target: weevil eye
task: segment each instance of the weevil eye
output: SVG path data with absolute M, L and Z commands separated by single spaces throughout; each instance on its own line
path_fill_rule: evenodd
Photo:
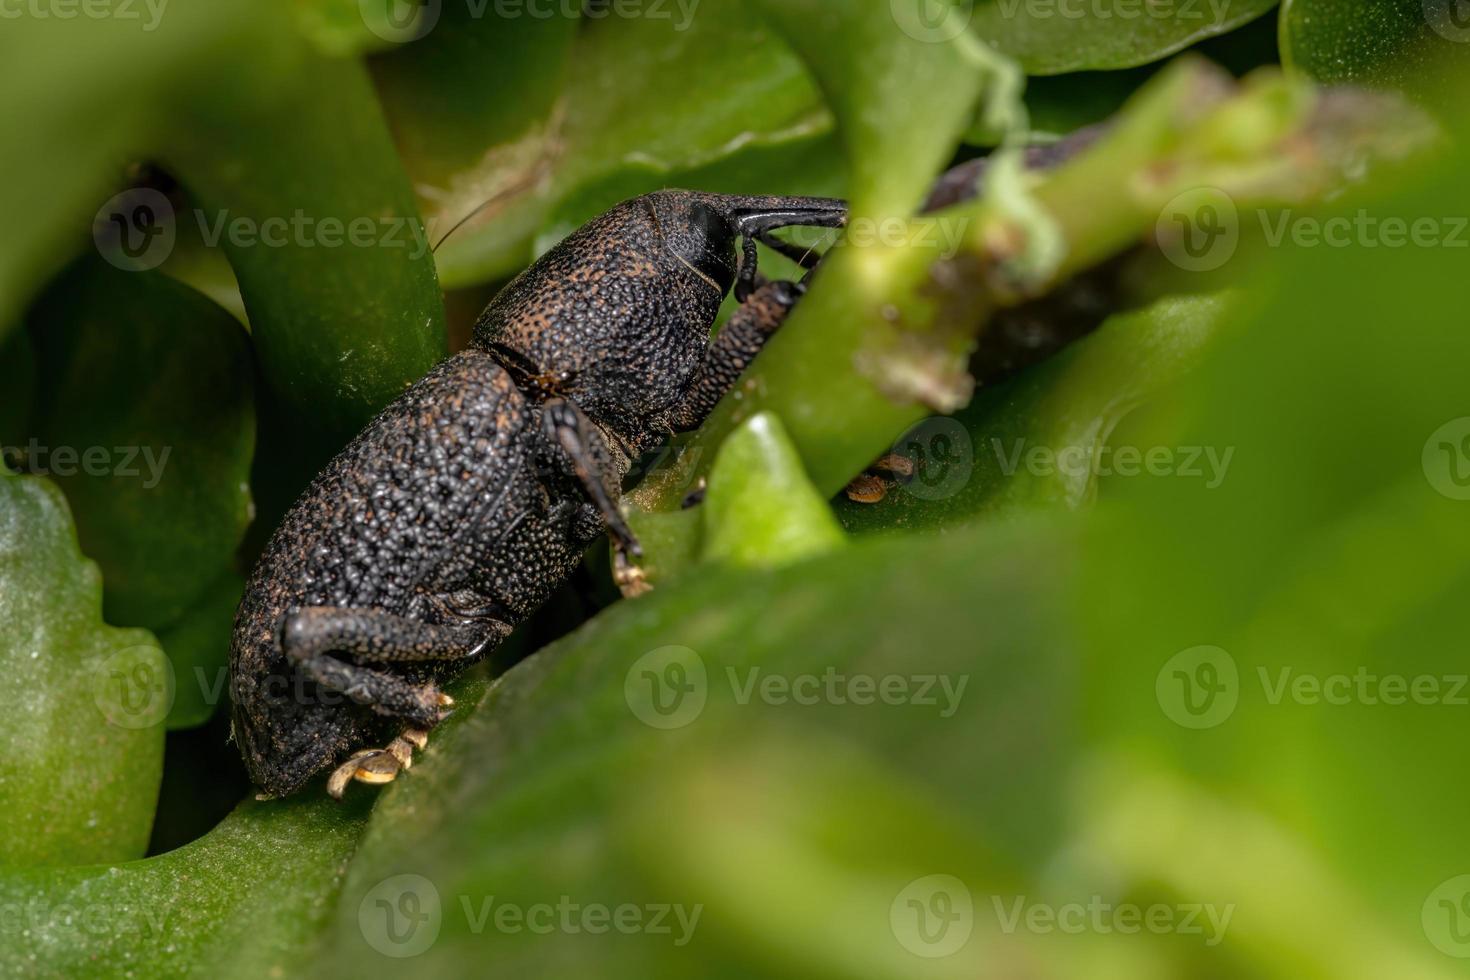
M 736 231 L 729 221 L 713 208 L 701 202 L 694 202 L 689 208 L 679 233 L 666 236 L 668 244 L 676 256 L 715 284 L 723 295 L 732 287 L 736 273 Z

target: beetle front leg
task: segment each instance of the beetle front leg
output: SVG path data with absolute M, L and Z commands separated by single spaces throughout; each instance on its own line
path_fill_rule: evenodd
M 702 424 L 718 402 L 733 385 L 770 338 L 780 327 L 804 292 L 802 284 L 779 280 L 765 283 L 753 291 L 722 327 L 709 347 L 700 370 L 684 398 L 674 411 L 671 421 L 675 431 L 690 431 Z

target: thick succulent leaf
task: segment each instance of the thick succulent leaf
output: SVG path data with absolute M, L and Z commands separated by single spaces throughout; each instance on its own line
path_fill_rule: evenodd
M 723 444 L 708 479 L 708 491 L 702 507 L 704 523 L 703 553 L 710 561 L 756 566 L 788 562 L 840 546 L 844 538 L 826 503 L 811 484 L 779 419 L 773 413 L 759 413 L 741 425 Z
M 1078 71 L 1127 68 L 1160 60 L 1196 42 L 1234 30 L 1275 8 L 1277 0 L 1181 0 L 1158 3 L 1124 1 L 1085 3 L 1068 0 L 1041 3 L 1034 0 L 976 0 L 969 25 L 979 37 L 1018 62 L 1028 74 L 1047 75 Z
M 0 142 L 0 169 L 6 176 L 0 199 L 9 230 L 0 243 L 0 335 L 15 327 L 26 304 L 74 253 L 92 248 L 92 223 L 99 222 L 99 242 L 107 227 L 106 201 L 131 160 L 147 155 L 149 138 L 168 115 L 163 108 L 177 79 L 206 77 L 218 66 L 222 51 L 234 44 L 249 49 L 263 78 L 272 70 L 269 48 L 251 44 L 262 21 L 261 3 L 222 1 L 205 5 L 131 5 L 112 16 L 32 16 L 18 8 L 0 33 L 0 131 L 26 136 Z M 37 147 L 66 149 L 39 153 Z
M 502 17 L 477 15 L 476 4 L 452 3 L 439 8 L 432 28 L 423 37 L 372 60 L 371 66 L 377 90 L 403 160 L 430 215 L 437 214 L 460 185 L 468 193 L 473 182 L 512 177 L 510 171 L 523 166 L 523 178 L 534 183 L 542 167 L 549 166 L 546 125 L 557 110 L 580 21 L 574 9 L 572 15 Z
M 995 68 L 981 47 L 961 35 L 932 44 L 905 31 L 902 18 L 894 17 L 906 0 L 899 0 L 889 10 L 880 5 L 837 6 L 809 0 L 763 2 L 758 5 L 772 25 L 799 51 L 831 106 L 848 159 L 853 213 L 868 218 L 892 215 L 905 216 L 917 210 L 927 191 L 929 178 L 939 171 L 952 151 L 955 137 L 963 130 L 982 91 L 986 72 Z M 915 6 L 938 9 L 943 5 L 914 0 Z M 916 100 L 928 100 L 922 111 L 916 111 Z
M 1330 0 L 1283 0 L 1279 17 L 1282 62 L 1324 83 L 1348 83 L 1378 87 L 1403 88 L 1423 93 L 1452 79 L 1449 69 L 1463 53 L 1458 46 L 1470 41 L 1470 22 L 1462 15 L 1459 0 L 1364 0 L 1358 3 L 1335 3 Z
M 176 219 L 196 223 L 207 244 L 224 250 L 238 279 L 263 380 L 276 470 L 292 496 L 316 468 L 392 399 L 443 356 L 446 344 L 443 306 L 427 238 L 364 68 L 356 62 L 322 58 L 294 35 L 276 41 L 284 77 L 303 79 L 301 85 L 276 84 L 247 98 L 231 95 L 239 85 L 184 96 L 181 111 L 189 124 L 173 129 L 161 154 L 191 194 L 193 207 Z
M 362 805 L 341 805 L 321 796 L 308 800 L 244 804 L 206 836 L 168 854 L 122 864 L 0 873 L 0 902 L 16 932 L 0 948 L 0 971 L 6 975 L 80 980 L 120 976 L 159 977 L 208 976 L 250 978 L 295 974 L 327 915 L 362 826 Z
M 408 954 L 428 974 L 524 975 L 529 972 L 663 975 L 696 961 L 719 975 L 774 976 L 805 972 L 790 956 L 826 975 L 910 975 L 918 960 L 888 939 L 890 907 L 907 883 L 944 866 L 963 876 L 993 860 L 1006 869 L 1025 868 L 1044 851 L 1062 807 L 1050 775 L 1071 742 L 1067 642 L 1052 630 L 1066 559 L 1053 542 L 1006 531 L 926 541 L 870 543 L 777 570 L 713 570 L 615 607 L 572 636 L 508 672 L 450 733 L 435 733 L 423 758 L 378 804 L 320 960 L 307 968 L 347 977 Z M 704 911 L 683 941 L 676 913 L 668 913 L 667 934 L 553 927 L 553 932 L 495 925 L 501 908 L 560 902 L 579 907 L 679 903 L 687 919 Z M 837 685 L 841 700 L 812 693 L 803 677 Z M 794 890 L 772 907 L 776 881 Z M 971 950 L 959 965 L 975 968 L 980 950 Z M 854 968 L 871 954 L 880 966 Z
M 1130 438 L 1145 445 L 1235 450 L 1226 479 L 1213 488 L 1172 473 L 1122 482 L 1089 550 L 1088 592 L 1099 661 L 1089 695 L 1095 724 L 1128 747 L 1135 773 L 1157 763 L 1174 773 L 1175 788 L 1203 783 L 1247 806 L 1218 816 L 1234 828 L 1206 860 L 1162 868 L 1200 843 L 1188 829 L 1213 803 L 1137 823 L 1127 846 L 1130 876 L 1183 878 L 1192 892 L 1237 896 L 1239 935 L 1274 944 L 1283 937 L 1267 894 L 1247 884 L 1242 866 L 1276 865 L 1285 856 L 1262 816 L 1292 829 L 1307 875 L 1292 877 L 1327 903 L 1290 941 L 1321 976 L 1441 975 L 1466 953 L 1454 918 L 1470 856 L 1458 815 L 1469 803 L 1464 781 L 1445 778 L 1461 726 L 1463 599 L 1469 581 L 1470 428 L 1458 373 L 1470 350 L 1460 301 L 1443 287 L 1463 266 L 1463 248 L 1382 248 L 1361 240 L 1346 248 L 1284 246 L 1251 302 L 1184 387 L 1129 420 Z M 1467 157 L 1463 148 L 1428 181 L 1414 181 L 1381 203 L 1343 202 L 1337 213 L 1381 231 L 1387 221 L 1465 213 L 1470 204 L 1462 179 Z M 1143 842 L 1175 841 L 1145 858 Z
M 6 720 L 0 757 L 0 807 L 7 830 L 0 867 L 48 866 L 122 860 L 141 856 L 147 844 L 161 772 L 165 717 L 172 688 L 169 665 L 150 633 L 112 628 L 102 622 L 102 583 L 96 566 L 81 555 L 63 493 L 43 477 L 9 475 L 0 469 L 0 712 Z
M 175 696 L 167 718 L 168 729 L 191 728 L 205 723 L 227 700 L 227 665 L 235 615 L 245 584 L 243 577 L 231 568 L 209 584 L 193 606 L 167 627 L 158 632 L 158 638 L 172 664 L 176 680 Z
M 1435 290 L 1461 262 L 1456 250 L 1303 249 L 1287 253 L 1257 287 L 1269 302 L 1233 305 L 1187 381 L 1127 420 L 1128 437 L 1150 447 L 1236 449 L 1216 486 L 1162 468 L 1115 480 L 1086 525 L 1062 511 L 934 536 L 869 541 L 774 572 L 692 576 L 617 608 L 512 671 L 381 801 L 316 968 L 351 976 L 407 954 L 431 973 L 586 971 L 608 963 L 630 976 L 671 974 L 695 961 L 713 975 L 970 976 L 999 964 L 1035 976 L 1236 974 L 1247 965 L 1266 976 L 1447 976 L 1463 943 L 1444 914 L 1463 895 L 1465 785 L 1441 777 L 1456 740 L 1460 596 L 1470 584 L 1469 434 L 1455 379 L 1470 350 L 1457 303 Z M 839 675 L 928 673 L 971 680 L 953 712 L 841 702 L 825 689 L 804 704 L 783 684 L 831 668 Z M 1009 916 L 1028 904 L 1193 909 L 1190 929 L 1101 929 L 1019 928 Z M 898 957 L 915 939 L 908 901 L 941 913 L 969 908 L 974 929 L 949 958 Z M 1377 214 L 1427 213 L 1462 201 L 1453 160 L 1434 187 L 1385 203 Z M 638 907 L 627 930 L 588 928 L 588 908 Z M 657 904 L 670 905 L 667 934 L 639 927 Z M 1377 409 L 1342 418 L 1371 380 Z M 1348 682 L 1302 689 L 1298 676 Z M 1320 910 L 1302 920 L 1287 913 L 1303 903 Z
M 81 263 L 55 284 L 31 314 L 44 382 L 34 458 L 26 459 L 29 470 L 51 474 L 68 495 L 84 550 L 103 569 L 107 617 L 113 622 L 162 629 L 177 620 L 232 563 L 252 512 L 248 481 L 255 440 L 251 358 L 246 334 L 228 313 L 187 287 L 155 272 L 125 272 L 97 260 Z

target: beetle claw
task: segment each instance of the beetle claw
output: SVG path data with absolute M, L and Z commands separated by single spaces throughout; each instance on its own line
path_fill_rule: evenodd
M 355 752 L 329 776 L 326 789 L 329 795 L 336 799 L 341 799 L 348 784 L 353 780 L 376 785 L 393 781 L 399 773 L 412 767 L 414 749 L 423 749 L 427 743 L 427 732 L 418 728 L 407 728 L 384 749 L 366 749 Z

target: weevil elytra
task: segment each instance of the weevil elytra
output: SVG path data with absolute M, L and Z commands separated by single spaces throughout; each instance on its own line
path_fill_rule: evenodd
M 446 359 L 389 406 L 318 475 L 275 531 L 253 573 L 237 613 L 230 657 L 233 732 L 251 777 L 265 795 L 287 795 L 330 767 L 327 790 L 339 797 L 350 781 L 386 782 L 406 766 L 450 704 L 439 686 L 486 655 L 563 581 L 598 535 L 609 533 L 624 564 L 640 550 L 618 509 L 621 482 L 632 461 L 676 432 L 696 428 L 798 301 L 804 283 L 756 279 L 757 240 L 814 267 L 816 260 L 770 234 L 784 226 L 840 227 L 847 207 L 839 200 L 663 191 L 626 201 L 572 233 L 506 286 L 479 317 L 469 348 Z M 741 304 L 712 342 L 709 335 L 723 298 L 733 289 Z

